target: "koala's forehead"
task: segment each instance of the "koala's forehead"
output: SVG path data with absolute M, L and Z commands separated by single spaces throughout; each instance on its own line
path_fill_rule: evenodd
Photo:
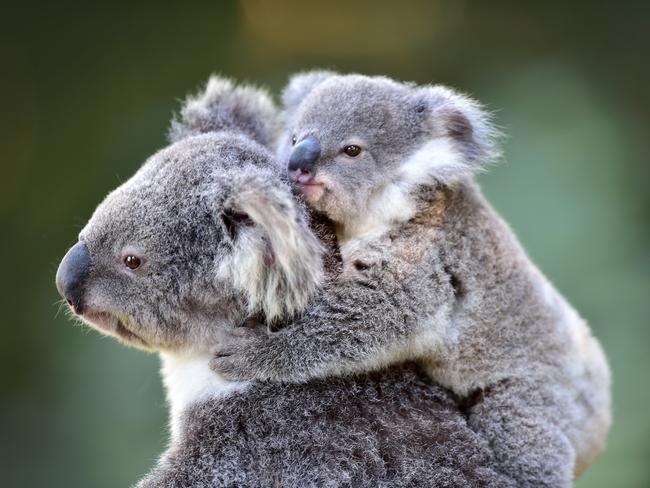
M 157 174 L 149 182 L 145 179 L 135 182 L 130 182 L 112 192 L 99 206 L 82 233 L 83 238 L 91 248 L 99 249 L 103 247 L 123 246 L 129 244 L 144 246 L 145 250 L 165 248 L 167 242 L 182 240 L 191 230 L 203 227 L 208 228 L 213 220 L 205 197 L 198 190 L 176 193 L 175 190 L 183 187 L 170 187 L 161 182 Z
M 305 100 L 296 125 L 300 128 L 317 130 L 321 132 L 328 129 L 339 132 L 383 132 L 392 130 L 397 125 L 404 125 L 408 115 L 409 86 L 385 78 L 348 75 L 329 78 L 310 93 Z
M 198 228 L 213 225 L 216 201 L 222 200 L 221 194 L 227 191 L 228 175 L 237 171 L 246 162 L 254 161 L 260 164 L 268 164 L 265 153 L 245 139 L 235 136 L 223 137 L 213 134 L 206 134 L 182 140 L 154 154 L 129 180 L 109 194 L 96 210 L 82 234 L 88 240 L 116 241 L 143 239 L 153 243 L 167 239 L 170 233 L 193 233 Z

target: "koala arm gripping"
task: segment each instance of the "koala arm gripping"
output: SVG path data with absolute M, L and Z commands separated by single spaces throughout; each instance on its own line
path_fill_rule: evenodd
M 277 332 L 269 332 L 263 328 L 241 328 L 225 337 L 216 350 L 211 367 L 229 379 L 253 379 L 298 382 L 339 372 L 363 370 L 428 353 L 422 346 L 434 342 L 445 314 L 447 303 L 453 299 L 453 288 L 443 267 L 431 249 L 430 241 L 418 243 L 415 239 L 394 240 L 388 236 L 359 245 L 340 274 L 329 280 L 304 314 Z

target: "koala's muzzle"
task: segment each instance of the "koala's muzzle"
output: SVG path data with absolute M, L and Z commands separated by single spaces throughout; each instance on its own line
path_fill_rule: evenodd
M 311 136 L 306 138 L 295 146 L 290 156 L 288 167 L 288 171 L 296 171 L 301 170 L 305 173 L 311 173 L 321 154 L 321 148 L 318 140 L 315 137 Z
M 62 260 L 57 271 L 56 278 L 56 286 L 61 296 L 66 299 L 68 303 L 73 309 L 75 313 L 79 314 L 83 313 L 83 285 L 89 270 L 91 261 L 89 252 L 86 246 L 83 242 L 77 242 L 66 254 Z

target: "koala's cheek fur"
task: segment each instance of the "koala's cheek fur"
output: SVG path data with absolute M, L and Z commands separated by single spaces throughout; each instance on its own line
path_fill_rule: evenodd
M 85 284 L 85 310 L 83 319 L 100 332 L 113 337 L 128 345 L 146 349 L 162 349 L 177 346 L 180 342 L 177 328 L 173 324 L 178 322 L 180 310 L 175 310 L 173 314 L 169 313 L 175 304 L 165 300 L 165 296 L 144 277 L 136 276 L 132 277 L 122 276 L 114 272 L 109 272 L 96 268 Z
M 317 173 L 317 178 L 325 183 L 325 190 L 320 198 L 315 201 L 305 198 L 309 205 L 316 210 L 325 214 L 338 225 L 340 239 L 342 243 L 364 235 L 383 233 L 392 223 L 408 221 L 416 212 L 416 205 L 411 193 L 418 184 L 399 180 L 383 181 L 373 177 L 379 173 L 354 172 L 354 168 L 347 168 L 343 173 L 331 165 Z
M 374 182 L 369 178 L 348 168 L 343 172 L 332 163 L 327 163 L 317 170 L 315 179 L 323 185 L 323 190 L 317 199 L 306 195 L 306 200 L 312 208 L 327 215 L 330 219 L 339 224 L 346 224 L 351 216 L 357 215 L 357 212 L 364 212 Z

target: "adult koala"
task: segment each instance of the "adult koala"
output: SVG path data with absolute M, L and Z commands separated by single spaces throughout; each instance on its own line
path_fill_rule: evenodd
M 276 110 L 265 92 L 214 77 L 197 97 L 189 98 L 170 133 L 171 144 L 148 159 L 132 178 L 106 197 L 61 262 L 55 283 L 75 315 L 92 327 L 131 346 L 160 353 L 170 409 L 171 443 L 152 472 L 140 482 L 139 487 L 441 486 L 452 487 L 513 485 L 496 471 L 489 446 L 467 426 L 465 417 L 448 392 L 430 382 L 417 366 L 407 364 L 378 372 L 291 385 L 256 382 L 228 382 L 210 370 L 211 351 L 224 332 L 230 333 L 250 316 L 263 315 L 269 322 L 299 313 L 321 286 L 332 286 L 336 277 L 335 249 L 329 249 L 325 276 L 322 271 L 323 247 L 310 229 L 304 206 L 294 200 L 267 146 L 274 140 Z M 317 227 L 325 242 L 334 242 L 325 223 Z

